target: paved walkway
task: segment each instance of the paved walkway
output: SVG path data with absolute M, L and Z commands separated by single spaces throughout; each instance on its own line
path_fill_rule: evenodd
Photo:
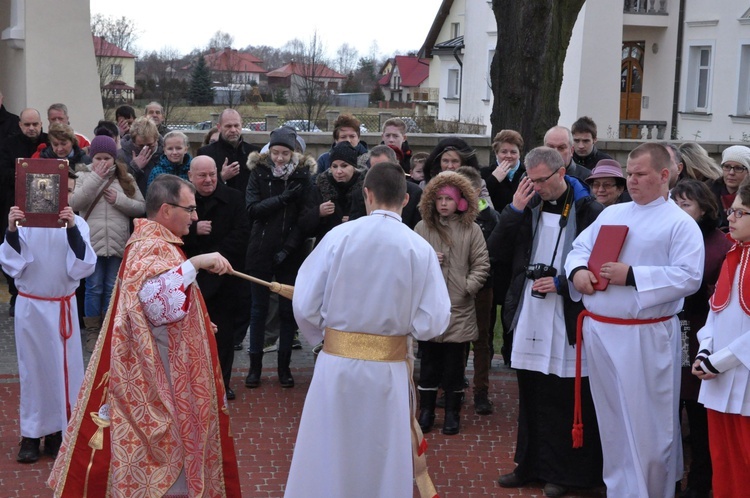
M 301 412 L 312 375 L 313 366 L 312 353 L 294 350 L 292 364 L 296 385 L 294 389 L 280 389 L 275 372 L 275 353 L 267 354 L 261 388 L 251 390 L 244 387 L 243 381 L 248 365 L 247 353 L 236 352 L 233 385 L 237 398 L 230 406 L 242 487 L 244 497 L 282 497 L 287 477 Z M 461 433 L 456 436 L 443 436 L 438 429 L 427 435 L 428 446 L 428 466 L 441 498 L 502 497 L 542 497 L 541 482 L 521 489 L 502 489 L 495 482 L 499 474 L 512 470 L 517 414 L 517 385 L 513 371 L 503 366 L 498 354 L 493 362 L 491 374 L 491 397 L 496 411 L 487 417 L 474 414 L 470 396 L 463 412 Z M 12 320 L 7 317 L 7 296 L 0 291 L 0 496 L 29 498 L 39 496 L 50 497 L 50 490 L 44 485 L 52 466 L 52 460 L 45 456 L 34 464 L 21 465 L 15 461 L 20 439 L 18 429 L 18 403 L 19 389 Z M 567 495 L 573 497 L 599 497 L 605 495 L 601 489 Z M 444 413 L 438 408 L 436 427 L 441 428 Z

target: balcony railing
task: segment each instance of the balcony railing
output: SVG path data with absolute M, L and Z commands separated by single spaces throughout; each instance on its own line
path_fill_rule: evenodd
M 424 102 L 437 102 L 439 98 L 439 88 L 424 87 L 414 91 L 412 97 L 411 101 Z
M 619 139 L 652 140 L 663 140 L 666 132 L 667 125 L 667 121 L 622 120 L 619 124 Z
M 624 13 L 635 14 L 666 15 L 668 14 L 667 9 L 667 0 L 624 0 Z

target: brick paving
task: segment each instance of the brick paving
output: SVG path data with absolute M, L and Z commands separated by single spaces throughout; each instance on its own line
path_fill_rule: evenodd
M 312 375 L 313 365 L 312 354 L 306 350 L 293 352 L 292 368 L 296 383 L 293 389 L 280 389 L 275 372 L 275 353 L 267 354 L 261 388 L 251 390 L 244 387 L 243 381 L 249 362 L 245 351 L 236 352 L 233 386 L 238 398 L 230 404 L 236 449 L 244 497 L 282 497 L 287 477 L 301 412 Z M 517 408 L 517 385 L 513 371 L 503 366 L 498 354 L 492 364 L 490 396 L 496 411 L 490 416 L 475 416 L 470 394 L 467 389 L 467 403 L 462 413 L 462 432 L 456 436 L 443 436 L 438 429 L 427 435 L 429 447 L 427 452 L 428 466 L 441 498 L 502 497 L 543 497 L 541 482 L 519 489 L 502 489 L 496 483 L 497 476 L 513 469 Z M 52 460 L 44 455 L 36 464 L 20 464 L 15 461 L 20 437 L 18 427 L 18 403 L 19 389 L 12 320 L 7 315 L 7 295 L 0 291 L 0 497 L 50 497 L 50 490 L 44 485 L 52 466 Z M 604 493 L 602 489 L 570 493 L 570 497 L 602 497 Z M 438 409 L 435 427 L 440 428 L 443 420 L 442 410 Z M 471 366 L 467 374 L 471 377 Z

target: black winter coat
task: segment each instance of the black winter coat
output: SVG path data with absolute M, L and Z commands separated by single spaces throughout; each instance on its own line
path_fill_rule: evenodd
M 30 140 L 26 135 L 20 133 L 8 138 L 2 148 L 0 148 L 0 202 L 2 205 L 2 212 L 0 212 L 0 233 L 4 234 L 7 227 L 7 220 L 10 207 L 15 204 L 15 166 L 17 158 L 30 158 L 37 150 L 38 146 L 42 143 L 50 144 L 46 133 L 42 132 L 38 140 L 34 141 Z
M 226 185 L 240 191 L 244 194 L 246 190 L 250 173 L 248 162 L 249 155 L 253 152 L 258 152 L 261 150 L 256 146 L 248 143 L 241 139 L 237 147 L 225 140 L 220 135 L 218 140 L 211 144 L 203 146 L 198 150 L 197 155 L 205 155 L 211 157 L 215 161 L 220 182 L 222 168 L 226 159 L 228 165 L 238 161 L 240 167 L 239 174 L 227 181 Z
M 594 146 L 591 153 L 587 156 L 582 157 L 577 155 L 574 151 L 573 158 L 573 162 L 590 170 L 592 170 L 600 160 L 605 159 L 613 159 L 610 155 L 600 151 Z
M 248 159 L 249 175 L 245 198 L 246 208 L 251 226 L 251 233 L 245 266 L 250 275 L 266 279 L 275 275 L 280 283 L 293 283 L 293 279 L 306 254 L 303 249 L 305 239 L 312 234 L 311 227 L 301 223 L 303 213 L 310 208 L 310 200 L 311 176 L 317 166 L 314 158 L 295 153 L 292 160 L 298 165 L 286 180 L 273 176 L 271 159 L 268 155 L 252 152 Z M 281 196 L 287 188 L 298 185 L 300 189 L 295 197 L 286 203 Z M 288 255 L 280 265 L 274 266 L 274 256 L 284 249 Z
M 356 169 L 350 181 L 343 184 L 335 181 L 329 169 L 317 175 L 314 186 L 310 190 L 311 199 L 308 205 L 308 209 L 304 216 L 304 223 L 313 230 L 317 245 L 324 236 L 332 229 L 341 224 L 343 216 L 350 216 L 354 207 L 354 200 L 361 197 L 362 188 L 365 172 Z M 320 216 L 319 205 L 328 201 L 333 201 L 335 208 L 334 213 L 324 217 Z M 360 192 L 359 196 L 355 192 Z
M 245 210 L 244 195 L 218 181 L 217 187 L 212 195 L 204 197 L 196 192 L 196 201 L 198 221 L 211 220 L 211 234 L 198 236 L 196 222 L 191 226 L 189 234 L 184 237 L 184 251 L 188 257 L 214 252 L 218 252 L 227 259 L 234 269 L 243 269 L 244 265 L 250 233 L 250 227 Z M 199 272 L 197 278 L 198 283 L 205 298 L 209 299 L 216 293 L 223 284 L 231 284 L 237 281 L 236 277 L 205 272 Z
M 502 311 L 502 318 L 505 331 L 514 327 L 517 313 L 526 297 L 523 293 L 526 279 L 525 272 L 531 257 L 533 238 L 533 222 L 539 214 L 541 199 L 537 194 L 529 203 L 523 212 L 519 213 L 509 205 L 502 211 L 499 222 L 488 241 L 489 254 L 498 260 L 500 266 L 510 266 L 511 281 Z M 562 262 L 564 266 L 565 257 L 571 248 L 573 239 L 592 223 L 604 208 L 593 196 L 582 194 L 583 188 L 578 186 L 571 212 L 575 217 L 575 226 L 569 221 L 562 237 L 559 249 L 563 257 Z M 576 321 L 579 313 L 584 309 L 582 302 L 573 302 L 570 297 L 567 277 L 562 269 L 558 273 L 560 289 L 557 293 L 563 296 L 566 328 L 571 345 L 575 342 Z M 578 181 L 565 177 L 569 184 Z M 575 227 L 575 234 L 566 233 Z M 536 263 L 550 263 L 545 261 Z
M 7 138 L 21 133 L 19 125 L 20 120 L 18 116 L 7 111 L 4 105 L 0 105 L 0 149 Z

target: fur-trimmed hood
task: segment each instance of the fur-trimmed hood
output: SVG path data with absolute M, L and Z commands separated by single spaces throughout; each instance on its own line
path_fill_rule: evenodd
M 315 182 L 324 202 L 331 200 L 335 202 L 339 201 L 339 197 L 342 192 L 337 186 L 337 182 L 333 177 L 330 169 L 319 174 Z M 355 190 L 362 190 L 366 169 L 355 168 L 355 174 L 356 178 L 350 179 L 351 184 L 345 194 L 350 203 L 352 194 Z
M 457 186 L 468 203 L 468 209 L 464 212 L 456 212 L 457 217 L 462 224 L 466 226 L 473 224 L 479 212 L 478 205 L 478 195 L 468 179 L 461 175 L 452 171 L 446 171 L 439 174 L 430 181 L 426 186 L 423 192 L 419 206 L 419 210 L 423 220 L 430 229 L 437 229 L 440 216 L 435 205 L 438 193 L 443 186 L 450 185 Z
M 316 173 L 317 168 L 317 162 L 314 157 L 296 152 L 294 152 L 292 156 L 292 160 L 296 165 L 295 171 L 300 171 L 307 169 L 311 175 Z M 253 171 L 257 166 L 262 166 L 270 169 L 272 162 L 268 153 L 253 152 L 249 154 L 246 165 L 248 170 Z

